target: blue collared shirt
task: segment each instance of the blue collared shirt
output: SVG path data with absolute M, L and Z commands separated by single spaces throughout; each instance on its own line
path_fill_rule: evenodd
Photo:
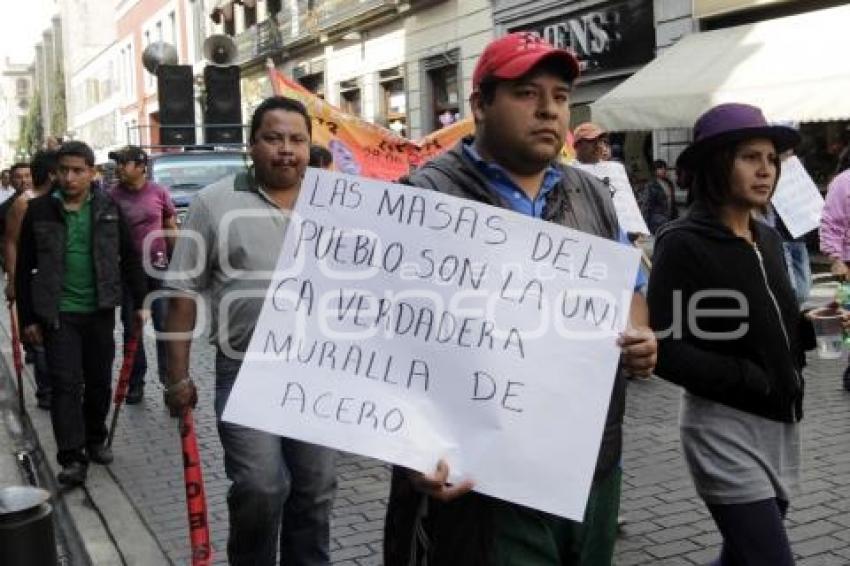
M 508 175 L 502 167 L 494 163 L 485 161 L 478 153 L 471 142 L 466 142 L 461 145 L 464 152 L 473 162 L 481 173 L 487 178 L 492 189 L 511 210 L 529 216 L 542 219 L 547 195 L 551 192 L 563 176 L 562 172 L 557 168 L 551 165 L 545 170 L 540 189 L 533 201 Z M 637 293 L 649 283 L 647 277 L 642 267 L 639 267 L 634 289 Z M 632 245 L 624 231 L 620 230 L 618 241 L 626 245 Z

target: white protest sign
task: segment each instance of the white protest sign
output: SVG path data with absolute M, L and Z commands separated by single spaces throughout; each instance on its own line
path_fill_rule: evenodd
M 575 161 L 570 165 L 587 172 L 602 180 L 607 180 L 613 192 L 612 198 L 620 226 L 624 231 L 634 233 L 649 235 L 650 232 L 641 213 L 628 178 L 625 168 L 621 163 L 614 161 L 601 161 L 594 164 L 587 164 Z
M 781 167 L 781 174 L 771 202 L 788 230 L 793 237 L 797 238 L 819 227 L 822 213 L 825 202 L 816 185 L 796 155 L 783 160 Z
M 619 355 L 616 337 L 626 324 L 639 258 L 637 249 L 498 208 L 421 189 L 312 169 L 308 170 L 252 340 L 222 418 L 227 421 L 379 459 L 431 473 L 440 457 L 448 461 L 454 480 L 472 477 L 479 492 L 577 520 L 582 517 L 594 470 Z

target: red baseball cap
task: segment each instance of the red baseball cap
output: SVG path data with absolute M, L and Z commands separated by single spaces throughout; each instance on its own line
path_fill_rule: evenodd
M 479 58 L 474 71 L 472 81 L 473 89 L 477 89 L 484 78 L 490 76 L 510 80 L 518 78 L 525 74 L 544 59 L 550 58 L 563 63 L 567 77 L 571 81 L 577 78 L 580 72 L 579 62 L 574 54 L 570 50 L 556 48 L 536 34 L 531 32 L 514 32 L 497 39 L 488 44 Z

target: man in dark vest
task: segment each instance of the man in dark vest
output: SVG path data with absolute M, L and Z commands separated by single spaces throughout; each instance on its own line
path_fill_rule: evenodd
M 474 72 L 470 102 L 476 125 L 475 137 L 462 140 L 454 149 L 422 166 L 408 178 L 410 184 L 497 206 L 614 240 L 628 242 L 618 224 L 608 189 L 598 180 L 576 169 L 556 164 L 568 130 L 570 89 L 579 72 L 578 62 L 570 52 L 556 49 L 532 33 L 513 33 L 489 43 L 480 58 Z M 624 375 L 649 376 L 655 364 L 656 341 L 649 327 L 645 298 L 638 292 L 644 281 L 638 281 L 632 302 L 629 327 L 618 340 L 622 348 L 621 367 L 613 390 L 607 421 L 584 521 L 579 523 L 470 491 L 473 483 L 447 484 L 448 466 L 441 461 L 432 475 L 399 468 L 394 469 L 386 526 L 385 563 L 389 566 L 416 564 L 482 566 L 502 564 L 601 565 L 611 564 L 617 527 L 620 487 L 621 430 L 625 392 Z

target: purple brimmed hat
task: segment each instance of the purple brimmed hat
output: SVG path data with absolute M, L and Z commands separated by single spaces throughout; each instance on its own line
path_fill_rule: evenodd
M 677 166 L 691 169 L 704 156 L 719 147 L 753 138 L 766 138 L 773 141 L 779 153 L 792 148 L 800 141 L 800 135 L 795 129 L 785 126 L 769 124 L 760 109 L 754 106 L 738 103 L 719 104 L 707 111 L 698 118 L 694 126 L 694 140 L 677 159 Z

